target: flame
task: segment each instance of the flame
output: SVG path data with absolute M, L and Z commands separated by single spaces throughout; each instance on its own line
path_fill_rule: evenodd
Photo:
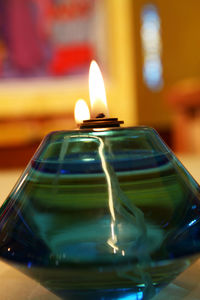
M 87 104 L 83 99 L 79 99 L 76 103 L 75 105 L 74 114 L 77 125 L 78 124 L 82 123 L 83 120 L 87 120 L 90 119 L 90 112 Z
M 106 96 L 106 92 L 105 90 L 103 78 L 99 67 L 95 61 L 93 60 L 91 63 L 89 73 L 89 89 L 90 99 L 92 111 L 92 117 L 96 118 L 99 114 L 104 114 L 106 118 L 108 115 L 108 110 Z

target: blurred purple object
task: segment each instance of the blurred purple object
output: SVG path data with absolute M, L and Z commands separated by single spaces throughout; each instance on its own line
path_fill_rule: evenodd
M 36 26 L 37 20 L 37 13 L 34 14 L 33 6 L 35 3 L 30 0 L 8 0 L 7 5 L 7 19 L 8 25 L 7 30 L 9 46 L 10 50 L 10 58 L 12 62 L 16 67 L 22 71 L 32 71 L 40 65 L 44 58 L 41 36 L 39 26 Z

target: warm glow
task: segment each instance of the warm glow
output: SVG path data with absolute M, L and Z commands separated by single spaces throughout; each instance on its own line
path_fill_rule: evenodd
M 108 118 L 108 110 L 107 106 L 106 95 L 103 78 L 100 70 L 96 62 L 92 61 L 89 72 L 89 90 L 90 98 L 92 113 L 92 117 L 95 118 L 100 114 L 104 114 L 106 118 L 107 116 Z
M 82 122 L 83 120 L 87 120 L 90 119 L 90 114 L 89 109 L 87 104 L 84 100 L 80 99 L 76 102 L 74 113 L 75 119 L 77 124 L 83 123 Z

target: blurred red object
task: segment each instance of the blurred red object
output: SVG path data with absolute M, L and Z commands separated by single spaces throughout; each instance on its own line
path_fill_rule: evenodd
M 173 130 L 173 140 L 174 148 L 176 152 L 187 152 L 200 153 L 200 79 L 189 79 L 180 82 L 175 85 L 169 92 L 167 98 L 168 103 L 173 107 L 175 114 L 174 113 Z
M 93 47 L 87 44 L 80 44 L 78 45 L 61 47 L 55 50 L 54 56 L 52 61 L 50 64 L 50 71 L 55 75 L 61 75 L 78 70 L 82 67 L 89 66 L 90 63 L 94 56 L 93 49 Z

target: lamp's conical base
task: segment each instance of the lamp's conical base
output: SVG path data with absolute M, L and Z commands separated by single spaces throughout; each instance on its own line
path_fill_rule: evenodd
M 56 132 L 47 136 L 0 211 L 0 257 L 11 263 L 24 272 L 64 299 L 150 299 L 161 287 L 166 285 L 177 275 L 191 264 L 200 250 L 200 205 L 199 186 L 165 145 L 154 130 L 142 127 L 99 131 Z

